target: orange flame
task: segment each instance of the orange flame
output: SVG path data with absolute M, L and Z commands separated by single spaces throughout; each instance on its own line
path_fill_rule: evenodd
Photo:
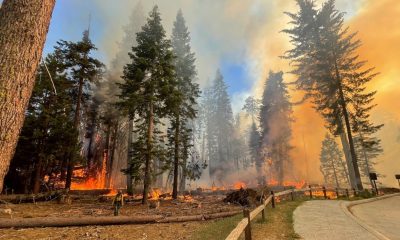
M 72 182 L 71 185 L 71 190 L 78 190 L 99 189 L 104 189 L 106 181 L 106 168 L 107 154 L 105 151 L 103 158 L 102 166 L 101 170 L 97 175 L 96 177 L 92 177 L 83 182 Z M 81 177 L 81 178 L 85 176 L 85 170 L 83 169 L 77 169 L 79 170 L 74 170 L 73 175 L 75 177 Z
M 234 189 L 238 190 L 242 188 L 246 188 L 246 184 L 242 182 L 236 182 L 234 185 Z
M 153 188 L 150 193 L 150 195 L 151 199 L 156 200 L 158 200 L 159 199 L 161 194 L 162 194 L 161 190 L 157 188 Z
M 288 187 L 295 187 L 296 189 L 300 189 L 304 187 L 306 183 L 304 180 L 299 180 L 301 181 L 285 181 L 283 182 L 283 186 Z M 279 184 L 278 180 L 272 179 L 267 182 L 267 185 L 272 186 L 278 186 Z

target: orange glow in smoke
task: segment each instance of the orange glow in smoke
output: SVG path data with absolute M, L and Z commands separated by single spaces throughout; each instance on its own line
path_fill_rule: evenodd
M 242 189 L 246 188 L 246 184 L 242 182 L 236 182 L 234 185 L 234 189 L 238 190 L 242 188 L 244 188 Z

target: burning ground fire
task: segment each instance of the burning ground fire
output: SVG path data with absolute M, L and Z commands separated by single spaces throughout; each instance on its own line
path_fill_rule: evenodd
M 241 189 L 242 188 L 246 188 L 246 184 L 242 182 L 236 182 L 234 185 L 234 189 L 237 190 Z
M 295 189 L 299 189 L 303 188 L 306 184 L 307 183 L 303 180 L 301 180 L 297 182 L 295 181 L 285 181 L 283 182 L 283 186 L 288 187 L 294 187 Z M 278 180 L 272 179 L 267 182 L 268 187 L 269 186 L 278 186 L 279 184 Z
M 104 189 L 106 184 L 106 165 L 107 155 L 108 154 L 104 153 L 102 165 L 101 169 L 102 170 L 97 173 L 96 177 L 91 177 L 87 179 L 83 182 L 72 182 L 71 186 L 71 190 L 83 190 L 100 189 Z M 83 169 L 74 170 L 73 175 L 74 177 L 78 177 L 82 178 L 86 176 L 86 170 L 82 168 Z

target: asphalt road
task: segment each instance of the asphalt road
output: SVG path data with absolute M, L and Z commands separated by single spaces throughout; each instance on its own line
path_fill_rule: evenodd
M 294 231 L 298 234 L 305 240 L 378 240 L 375 236 L 367 231 L 355 221 L 344 213 L 340 205 L 344 201 L 338 200 L 317 200 L 313 201 L 307 201 L 296 209 L 293 216 L 294 220 Z
M 388 198 L 377 201 L 367 203 L 353 206 L 349 209 L 353 214 L 355 216 L 359 219 L 385 236 L 392 240 L 400 240 L 400 196 L 396 196 Z

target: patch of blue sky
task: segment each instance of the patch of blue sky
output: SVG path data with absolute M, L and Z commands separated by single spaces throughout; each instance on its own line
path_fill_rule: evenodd
M 251 77 L 247 70 L 246 65 L 243 63 L 237 63 L 224 60 L 220 63 L 220 70 L 222 74 L 224 77 L 224 79 L 228 86 L 228 92 L 230 96 L 243 92 L 246 92 L 251 90 L 252 84 Z
M 75 41 L 79 41 L 82 37 L 83 32 L 89 27 L 89 15 L 91 19 L 90 26 L 90 37 L 93 43 L 99 48 L 99 43 L 106 33 L 102 27 L 104 24 L 103 19 L 93 4 L 90 4 L 90 1 L 85 1 L 72 0 L 68 1 L 58 1 L 53 12 L 52 18 L 44 49 L 44 55 L 52 52 L 58 40 Z M 100 49 L 94 53 L 94 56 L 102 61 L 106 61 L 106 58 L 102 50 Z

